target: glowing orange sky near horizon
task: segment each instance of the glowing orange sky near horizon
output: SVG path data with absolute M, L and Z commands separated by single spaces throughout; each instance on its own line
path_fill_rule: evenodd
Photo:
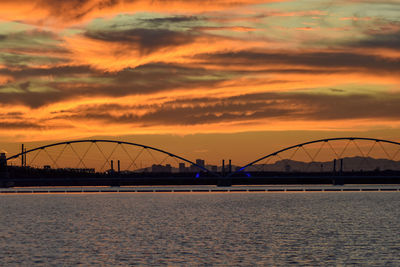
M 306 138 L 306 134 L 298 139 L 289 132 L 299 131 L 310 132 L 309 136 L 329 137 L 341 133 L 345 133 L 397 140 L 400 127 L 400 17 L 396 11 L 400 6 L 396 1 L 335 1 L 328 5 L 323 1 L 288 1 L 230 0 L 208 1 L 159 0 L 121 1 L 94 0 L 76 1 L 7 1 L 0 2 L 0 144 L 6 147 L 15 142 L 36 142 L 83 138 L 94 136 L 123 137 L 146 135 L 154 137 L 146 140 L 168 148 L 167 136 L 174 135 L 183 137 L 181 147 L 191 147 L 187 135 L 207 135 L 211 136 L 236 134 L 238 141 L 244 132 L 279 132 L 280 141 L 293 144 Z M 219 143 L 221 150 L 231 145 Z M 196 153 L 186 152 L 192 157 Z

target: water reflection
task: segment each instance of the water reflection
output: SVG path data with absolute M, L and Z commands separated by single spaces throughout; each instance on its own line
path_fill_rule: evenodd
M 267 194 L 156 194 L 134 194 L 24 195 L 0 196 L 1 205 L 0 234 L 0 262 L 5 265 L 78 265 L 137 265 L 211 265 L 285 265 L 289 264 L 310 265 L 326 264 L 395 265 L 400 264 L 400 212 L 397 208 L 400 203 L 400 195 L 396 192 L 369 192 L 340 193 Z

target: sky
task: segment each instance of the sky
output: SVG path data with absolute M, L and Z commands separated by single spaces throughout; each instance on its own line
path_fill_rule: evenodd
M 281 0 L 78 0 L 62 1 L 40 0 L 1 0 L 0 5 L 0 148 L 10 153 L 18 152 L 20 142 L 35 144 L 102 136 L 112 139 L 143 142 L 189 158 L 203 157 L 215 162 L 224 157 L 230 157 L 243 164 L 276 149 L 314 139 L 343 136 L 361 136 L 400 141 L 400 0 Z

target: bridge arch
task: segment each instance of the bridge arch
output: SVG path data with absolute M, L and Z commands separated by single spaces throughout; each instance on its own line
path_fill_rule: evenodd
M 146 145 L 130 142 L 114 140 L 102 139 L 86 139 L 84 140 L 78 140 L 59 142 L 42 146 L 37 147 L 11 156 L 7 158 L 7 161 L 19 158 L 24 156 L 27 154 L 37 151 L 44 150 L 47 148 L 59 146 L 75 144 L 80 143 L 93 143 L 91 144 L 100 143 L 111 143 L 119 145 L 126 145 L 131 146 L 140 147 L 144 149 L 149 149 L 153 151 L 159 152 L 173 158 L 178 159 L 185 162 L 197 167 L 202 170 L 215 176 L 219 177 L 220 175 L 209 170 L 203 166 L 199 165 L 194 162 L 190 160 L 175 154 L 166 151 L 161 149 Z M 111 155 L 107 158 L 103 153 L 103 156 L 108 160 Z M 80 160 L 82 161 L 82 157 Z
M 332 138 L 320 139 L 306 142 L 287 147 L 261 157 L 241 167 L 235 172 L 231 173 L 231 175 L 238 173 L 243 172 L 248 168 L 262 161 L 272 157 L 278 155 L 283 152 L 293 149 L 302 148 L 305 146 L 317 143 L 325 143 L 331 141 L 338 141 L 343 140 L 347 141 L 352 142 L 356 140 L 369 141 L 374 142 L 374 144 L 379 143 L 385 143 L 394 145 L 399 146 L 399 148 L 392 158 L 394 158 L 400 154 L 400 142 L 393 141 L 382 139 L 362 137 L 339 137 L 337 138 Z M 356 144 L 357 149 L 363 154 L 359 146 Z M 382 148 L 388 156 L 388 154 L 382 146 Z M 342 153 L 344 152 L 347 146 L 346 146 Z M 340 158 L 338 154 L 336 158 Z M 309 157 L 313 160 L 311 156 Z M 368 155 L 363 156 L 369 156 Z

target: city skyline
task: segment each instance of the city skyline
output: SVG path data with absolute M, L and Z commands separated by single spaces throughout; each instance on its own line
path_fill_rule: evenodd
M 0 22 L 0 149 L 12 154 L 19 152 L 19 143 L 26 143 L 30 147 L 55 141 L 97 137 L 106 137 L 150 145 L 180 154 L 190 159 L 205 158 L 214 164 L 230 157 L 239 165 L 280 148 L 315 139 L 344 136 L 361 136 L 399 141 L 400 59 L 400 7 L 397 1 L 354 0 L 350 1 L 266 1 L 251 0 L 233 1 L 228 0 L 214 1 L 103 1 L 97 0 L 75 1 L 7 1 L 1 3 Z

